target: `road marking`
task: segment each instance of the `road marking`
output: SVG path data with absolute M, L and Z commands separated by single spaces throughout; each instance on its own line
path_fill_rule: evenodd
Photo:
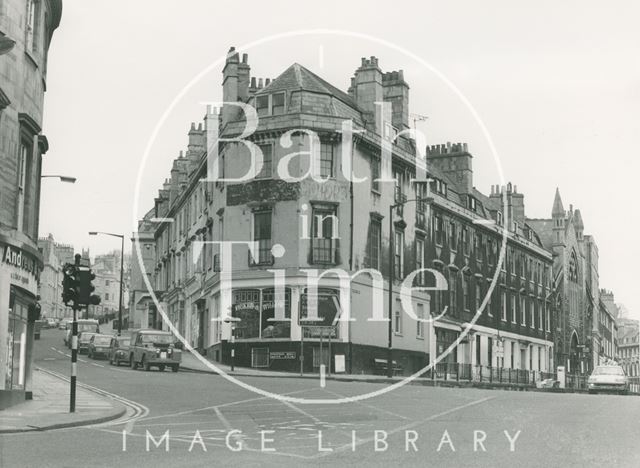
M 218 407 L 213 407 L 214 411 L 219 420 L 220 420 L 227 431 L 231 431 L 233 428 L 229 422 L 226 418 L 222 413 Z
M 400 414 L 387 410 L 359 401 L 355 403 L 357 403 L 361 406 L 380 412 L 396 417 L 400 419 L 408 420 L 409 418 Z M 342 398 L 346 396 L 335 392 L 331 391 L 325 389 L 324 391 L 333 395 L 337 397 Z
M 387 435 L 391 435 L 403 431 L 411 429 L 438 418 L 491 400 L 497 398 L 497 396 L 490 397 L 487 397 L 464 404 L 441 412 L 428 417 L 422 420 L 413 422 L 396 428 L 392 430 L 387 431 Z M 322 457 L 349 449 L 351 449 L 356 446 L 375 441 L 375 437 L 368 437 L 370 438 L 360 439 L 354 443 L 350 442 L 339 447 L 335 447 L 333 452 L 324 452 L 313 456 L 312 458 L 318 458 Z
M 247 403 L 259 401 L 268 399 L 270 397 L 262 396 L 248 399 L 231 402 L 219 405 L 210 406 L 197 409 L 183 411 L 169 414 L 153 416 L 151 417 L 145 418 L 145 421 L 153 420 L 163 418 L 172 418 L 176 416 L 181 416 L 187 414 L 191 414 L 216 408 L 221 408 L 234 405 Z M 308 392 L 310 389 L 305 389 L 301 390 L 298 390 L 286 393 L 283 395 L 292 395 L 294 394 Z
M 78 359 L 79 362 L 87 363 L 87 361 L 79 358 Z
M 97 367 L 99 367 L 104 368 L 105 366 L 101 364 L 93 363 L 90 364 Z

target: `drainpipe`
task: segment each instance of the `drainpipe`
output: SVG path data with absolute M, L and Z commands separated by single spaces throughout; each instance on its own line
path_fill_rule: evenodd
M 351 273 L 353 270 L 353 249 L 354 241 L 353 243 L 354 225 L 354 205 L 353 176 L 353 162 L 354 142 L 352 138 L 350 157 L 351 161 L 351 169 L 352 173 L 349 178 L 350 212 L 350 244 L 349 267 Z M 351 327 L 351 323 L 350 319 L 347 323 L 348 333 L 348 345 L 349 366 L 348 373 L 352 374 L 352 350 Z M 352 289 L 350 286 L 349 291 L 349 309 L 351 312 L 353 303 L 352 298 Z

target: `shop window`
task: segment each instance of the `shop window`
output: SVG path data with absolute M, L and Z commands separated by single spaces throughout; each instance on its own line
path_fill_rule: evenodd
M 261 321 L 261 336 L 263 339 L 276 338 L 290 338 L 291 330 L 291 290 L 287 287 L 279 297 L 274 288 L 262 290 Z M 284 315 L 287 321 L 274 321 L 277 306 L 284 306 Z
M 232 316 L 240 319 L 235 325 L 235 337 L 239 339 L 246 339 L 259 338 L 260 332 L 260 290 L 254 289 L 243 289 L 233 291 L 233 295 Z

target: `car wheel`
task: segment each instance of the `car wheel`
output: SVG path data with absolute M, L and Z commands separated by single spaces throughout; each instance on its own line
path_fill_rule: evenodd
M 179 365 L 175 364 L 177 365 L 173 365 L 171 370 L 175 373 L 176 371 L 177 373 L 179 369 Z
M 165 370 L 165 365 L 160 365 L 159 367 L 159 371 L 164 372 Z
M 135 356 L 131 355 L 130 360 L 130 365 L 131 369 L 136 370 L 138 366 L 139 365 L 135 362 L 134 357 Z
M 148 362 L 146 360 L 144 356 L 143 355 L 142 361 L 142 365 L 144 370 L 146 371 L 150 371 L 150 366 Z

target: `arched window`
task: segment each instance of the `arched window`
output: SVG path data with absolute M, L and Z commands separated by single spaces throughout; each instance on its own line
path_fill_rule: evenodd
M 569 280 L 574 282 L 577 283 L 578 281 L 578 265 L 577 258 L 576 254 L 574 250 L 572 250 L 569 263 L 569 270 L 568 272 L 569 276 Z

